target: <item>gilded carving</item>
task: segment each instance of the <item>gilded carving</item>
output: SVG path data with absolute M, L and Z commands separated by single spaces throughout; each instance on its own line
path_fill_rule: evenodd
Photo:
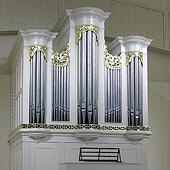
M 110 131 L 150 131 L 150 127 L 146 126 L 103 126 L 96 124 L 84 124 L 72 125 L 64 124 L 66 125 L 51 124 L 47 125 L 49 124 L 39 123 L 41 124 L 35 123 L 31 124 L 22 124 L 17 127 L 14 131 L 10 133 L 9 137 L 13 136 L 16 133 L 21 129 L 38 129 L 36 128 L 48 129 L 65 130 L 89 130 L 89 129 L 93 130 Z
M 77 45 L 82 36 L 82 32 L 83 33 L 87 31 L 91 31 L 95 33 L 96 34 L 96 38 L 99 43 L 99 28 L 97 26 L 89 25 L 81 25 L 83 26 L 78 26 L 76 29 L 76 41 Z
M 68 42 L 66 50 L 61 52 L 62 53 L 60 53 L 56 51 L 57 52 L 52 52 L 52 65 L 58 67 L 63 67 L 69 64 L 70 62 L 70 51 L 71 43 L 71 39 L 69 39 L 69 42 Z
M 101 128 L 101 126 L 96 124 L 77 124 L 79 125 L 75 125 L 74 128 L 75 129 L 77 130 L 82 129 L 86 130 L 87 129 L 100 130 Z
M 126 52 L 126 65 L 128 66 L 131 62 L 133 58 L 138 57 L 140 59 L 142 66 L 143 64 L 143 54 L 144 53 L 140 52 L 135 51 L 137 52 L 132 52 L 128 51 L 130 52 Z
M 43 46 L 30 46 L 29 49 L 29 61 L 32 59 L 35 53 L 35 52 L 40 51 L 44 54 L 44 59 L 48 60 L 47 59 L 47 47 Z
M 110 69 L 112 69 L 117 70 L 122 68 L 122 63 L 121 58 L 122 60 L 121 53 L 120 55 L 116 55 L 114 56 L 109 53 L 108 52 L 107 47 L 105 44 L 104 55 L 104 62 L 105 66 L 109 68 Z

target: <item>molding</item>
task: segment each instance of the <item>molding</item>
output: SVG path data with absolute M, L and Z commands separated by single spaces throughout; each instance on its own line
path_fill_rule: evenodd
M 110 14 L 109 12 L 105 12 L 101 9 L 94 7 L 79 7 L 81 8 L 68 9 L 66 10 L 68 15 L 71 19 L 75 19 L 73 18 L 77 19 L 82 18 L 86 16 L 86 18 L 94 18 L 100 21 L 100 22 L 104 22 L 109 16 Z
M 42 124 L 44 123 L 39 124 L 33 123 L 35 124 L 20 124 L 14 131 L 10 133 L 9 138 L 10 138 L 16 134 L 16 133 L 22 129 L 35 129 L 40 130 L 40 129 L 57 130 L 82 130 L 90 130 L 107 131 L 113 132 L 115 131 L 119 132 L 132 131 L 140 132 L 141 131 L 146 132 L 150 132 L 150 127 L 146 126 L 106 126 L 95 124 L 86 124 L 70 125 L 66 124 L 62 125 L 58 124 Z
M 66 10 L 61 16 L 56 24 L 53 29 L 53 32 L 58 32 L 65 23 L 69 21 L 69 15 L 68 17 Z
M 11 66 L 11 71 L 12 71 L 17 62 L 17 61 L 19 58 L 23 48 L 23 37 L 22 37 L 20 32 L 18 32 L 16 39 L 10 52 L 9 56 L 7 60 L 10 62 Z
M 21 34 L 22 38 L 23 36 L 24 42 L 24 46 L 32 46 L 36 45 L 43 46 L 47 46 L 48 49 L 48 45 L 50 41 L 51 43 L 55 37 L 56 37 L 58 33 L 55 33 L 45 29 L 27 29 L 26 31 L 20 30 Z

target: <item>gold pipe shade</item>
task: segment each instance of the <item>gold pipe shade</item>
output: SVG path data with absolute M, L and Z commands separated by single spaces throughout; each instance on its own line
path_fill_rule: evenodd
M 82 32 L 83 33 L 87 31 L 92 31 L 96 34 L 96 38 L 99 43 L 99 28 L 97 26 L 89 25 L 81 25 L 83 26 L 78 26 L 76 29 L 76 41 L 77 45 L 82 36 Z
M 139 57 L 140 60 L 142 65 L 143 65 L 143 53 L 141 52 L 135 51 L 137 52 L 132 52 L 128 51 L 130 52 L 126 52 L 126 65 L 128 66 L 131 62 L 133 58 L 138 57 Z
M 41 51 L 44 55 L 44 59 L 48 60 L 47 59 L 47 47 L 43 46 L 30 46 L 29 49 L 29 61 L 32 59 L 36 51 Z

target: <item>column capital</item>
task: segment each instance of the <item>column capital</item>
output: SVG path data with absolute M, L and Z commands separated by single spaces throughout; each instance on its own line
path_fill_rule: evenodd
M 48 30 L 42 29 L 30 29 L 23 31 L 24 30 L 20 30 L 21 35 L 23 38 L 24 42 L 24 46 L 40 45 L 41 46 L 48 46 L 48 43 L 53 41 L 53 40 L 57 35 L 59 33 L 55 33 Z

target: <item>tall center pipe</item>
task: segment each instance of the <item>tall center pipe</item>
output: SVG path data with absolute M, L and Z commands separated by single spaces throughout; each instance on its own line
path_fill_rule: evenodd
M 82 38 L 79 41 L 77 45 L 78 63 L 78 109 L 77 107 L 78 115 L 78 124 L 97 124 L 98 122 L 97 114 L 98 110 L 97 105 L 97 93 L 98 95 L 97 88 L 97 70 L 96 72 L 97 66 L 97 43 L 96 34 L 92 31 L 87 31 L 82 34 Z

